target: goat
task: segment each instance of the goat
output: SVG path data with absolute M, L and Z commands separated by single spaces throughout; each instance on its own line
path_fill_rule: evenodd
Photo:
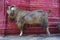
M 23 28 L 25 27 L 23 27 L 25 23 L 30 24 L 41 24 L 42 25 L 42 29 L 43 27 L 47 32 L 48 35 L 50 35 L 48 24 L 48 16 L 49 12 L 46 12 L 42 10 L 38 10 L 30 11 L 23 10 L 15 6 L 8 6 L 7 11 L 8 17 L 11 19 L 15 19 L 15 23 L 17 24 L 20 29 L 20 36 L 22 36 L 23 32 Z

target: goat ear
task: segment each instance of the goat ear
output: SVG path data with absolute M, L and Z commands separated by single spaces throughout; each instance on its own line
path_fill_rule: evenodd
M 48 14 L 51 13 L 51 10 L 48 10 L 47 14 L 48 12 Z

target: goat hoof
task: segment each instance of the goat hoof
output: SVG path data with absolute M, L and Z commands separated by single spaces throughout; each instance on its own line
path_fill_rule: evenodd
M 23 33 L 21 31 L 20 35 L 21 37 Z

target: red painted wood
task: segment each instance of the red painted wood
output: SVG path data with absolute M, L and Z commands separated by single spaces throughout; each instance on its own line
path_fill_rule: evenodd
M 56 34 L 60 33 L 60 30 L 58 30 L 55 23 L 58 22 L 60 22 L 60 14 L 59 10 L 60 12 L 59 7 L 60 9 L 59 5 L 59 3 L 60 5 L 59 0 L 28 0 L 30 1 L 26 0 L 6 0 L 5 2 L 6 4 L 5 5 L 7 8 L 7 5 L 16 5 L 16 6 L 25 10 L 31 10 L 29 11 L 40 9 L 45 10 L 47 12 L 49 10 L 53 11 L 49 14 L 49 18 L 48 18 L 50 25 L 49 23 L 50 31 L 50 32 Z M 28 26 L 25 25 L 24 34 L 46 34 L 46 31 L 43 29 L 38 25 L 28 25 L 30 26 L 26 25 Z M 7 28 L 6 29 L 8 30 L 5 31 L 7 35 L 10 34 L 8 35 L 12 34 L 10 35 L 15 34 L 19 34 L 19 29 L 18 29 L 16 24 L 15 23 L 10 21 L 10 20 L 7 19 Z M 55 17 L 57 18 L 54 18 Z
M 4 36 L 5 32 L 5 20 L 4 9 L 4 0 L 0 0 L 0 36 Z

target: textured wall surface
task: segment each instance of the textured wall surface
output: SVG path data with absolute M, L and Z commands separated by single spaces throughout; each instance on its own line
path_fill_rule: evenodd
M 5 20 L 4 9 L 4 0 L 0 0 L 0 35 L 2 35 L 3 37 L 5 30 Z
M 51 31 L 51 33 L 60 33 L 60 30 L 57 29 L 57 27 L 56 27 L 57 25 L 55 24 L 60 23 L 60 12 L 59 12 L 59 9 L 60 7 L 59 7 L 59 0 L 0 0 L 0 30 L 1 32 L 0 33 L 4 33 L 8 35 L 8 34 L 11 34 L 14 35 L 14 34 L 18 34 L 19 32 L 18 28 L 17 28 L 17 25 L 14 22 L 11 22 L 10 20 L 8 20 L 7 16 L 5 15 L 6 14 L 6 9 L 8 5 L 16 5 L 18 7 L 24 9 L 24 10 L 29 10 L 32 11 L 32 10 L 38 10 L 39 9 L 45 10 L 47 12 L 48 10 L 51 10 L 51 13 L 49 14 L 48 20 L 49 20 L 49 27 L 50 27 L 50 31 Z M 33 25 L 25 25 L 25 29 L 24 32 L 25 34 L 34 34 L 35 33 L 35 34 L 42 34 L 42 33 L 45 34 L 47 32 L 40 27 L 39 25 L 35 25 L 33 24 Z M 29 26 L 29 27 L 28 26 Z M 28 28 L 27 27 L 28 27 Z M 5 30 L 6 29 L 6 30 Z M 12 30 L 12 31 L 11 31 Z

